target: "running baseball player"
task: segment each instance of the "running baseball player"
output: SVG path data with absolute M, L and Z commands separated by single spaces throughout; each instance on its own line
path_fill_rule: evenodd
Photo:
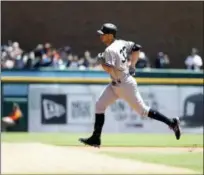
M 105 89 L 100 96 L 96 103 L 96 110 L 94 128 L 92 136 L 88 138 L 81 138 L 78 140 L 86 145 L 97 147 L 100 147 L 101 143 L 101 134 L 105 119 L 105 115 L 104 114 L 107 107 L 115 102 L 119 98 L 124 100 L 142 117 L 148 117 L 157 120 L 166 124 L 171 129 L 174 131 L 177 140 L 181 139 L 180 138 L 181 134 L 179 123 L 179 118 L 169 118 L 165 116 L 159 112 L 152 109 L 145 104 L 138 90 L 137 83 L 133 77 L 135 70 L 135 65 L 138 59 L 141 48 L 141 46 L 133 42 L 117 39 L 116 38 L 117 27 L 113 24 L 109 23 L 105 23 L 97 32 L 100 36 L 100 40 L 107 46 L 103 53 L 98 54 L 98 60 L 102 66 L 105 71 L 110 75 L 112 81 Z M 128 64 L 128 60 L 130 57 L 130 64 Z

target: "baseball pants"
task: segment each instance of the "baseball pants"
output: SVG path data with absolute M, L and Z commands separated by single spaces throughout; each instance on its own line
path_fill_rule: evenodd
M 136 81 L 135 80 L 132 76 L 129 76 L 129 77 L 119 83 L 118 83 L 115 85 L 111 84 L 113 83 L 108 84 L 108 85 L 102 93 L 96 103 L 96 113 L 98 114 L 105 113 L 106 108 L 110 105 L 114 103 L 118 98 L 122 99 L 128 103 L 140 116 L 145 117 L 148 115 L 150 108 L 150 107 L 145 104 L 138 90 Z

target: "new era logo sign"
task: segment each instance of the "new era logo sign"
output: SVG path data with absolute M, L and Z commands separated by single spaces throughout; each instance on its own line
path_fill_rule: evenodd
M 58 117 L 61 117 L 64 113 L 65 115 L 65 109 L 63 105 L 56 103 L 51 100 L 44 99 L 42 100 L 43 106 L 44 116 L 46 120 L 48 120 L 54 117 L 60 118 Z
M 57 95 L 51 94 L 42 94 L 41 97 L 41 116 L 42 116 L 41 120 L 42 124 L 66 124 L 66 95 L 60 95 L 62 94 Z

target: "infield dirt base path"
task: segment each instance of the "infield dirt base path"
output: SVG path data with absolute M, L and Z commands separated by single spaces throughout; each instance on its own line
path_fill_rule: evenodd
M 1 158 L 2 162 L 1 169 L 3 174 L 32 174 L 36 173 L 59 174 L 72 174 L 70 173 L 79 174 L 165 174 L 191 174 L 196 173 L 188 169 L 172 167 L 158 164 L 147 163 L 125 159 L 111 157 L 107 155 L 99 154 L 100 151 L 105 149 L 84 148 L 76 147 L 64 147 L 41 144 L 42 143 L 2 143 Z

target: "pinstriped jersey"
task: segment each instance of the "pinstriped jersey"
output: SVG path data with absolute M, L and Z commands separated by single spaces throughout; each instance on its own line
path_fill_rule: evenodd
M 129 70 L 128 60 L 131 53 L 131 50 L 134 44 L 135 43 L 131 41 L 119 40 L 115 40 L 113 43 L 106 48 L 104 53 L 105 63 L 108 66 L 112 66 L 114 71 L 110 72 L 110 76 L 112 80 L 121 80 L 128 76 Z

